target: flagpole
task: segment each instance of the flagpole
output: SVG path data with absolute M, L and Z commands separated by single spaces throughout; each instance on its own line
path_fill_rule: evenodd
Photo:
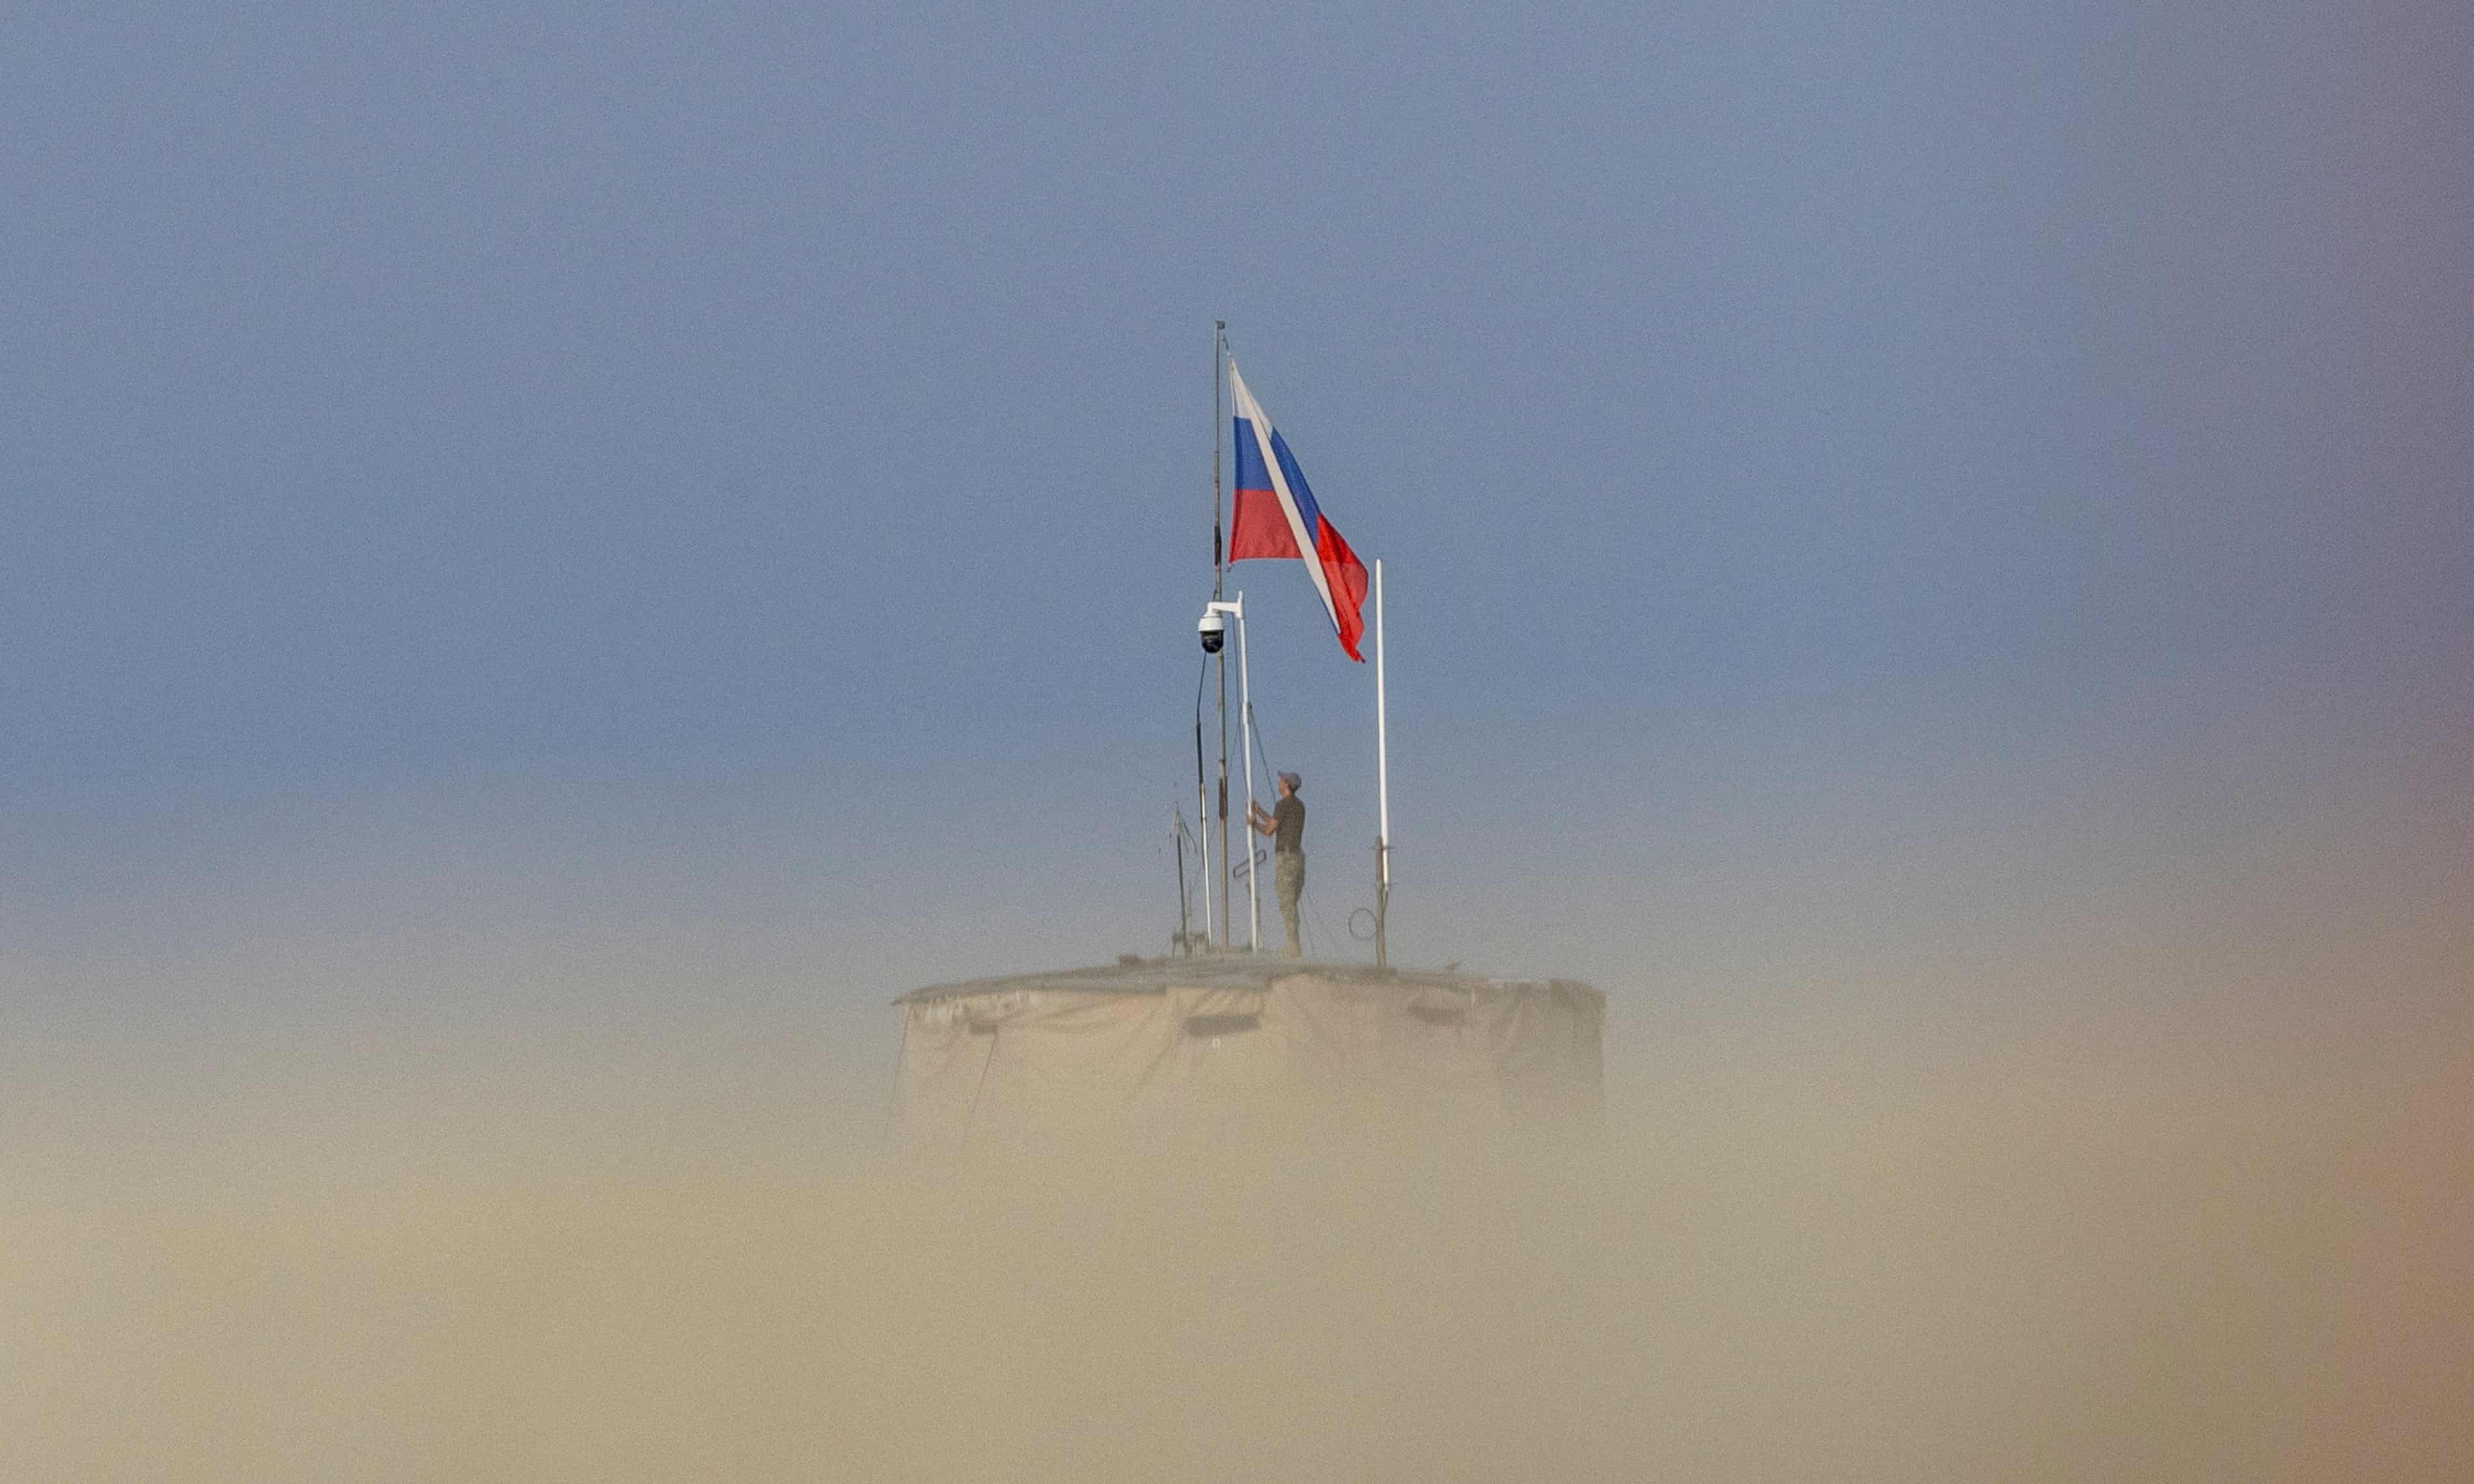
M 1389 967 L 1386 932 L 1391 877 L 1389 868 L 1388 754 L 1384 636 L 1383 570 L 1381 558 L 1373 562 L 1374 627 L 1376 655 L 1378 758 L 1378 784 L 1377 898 L 1375 917 L 1375 947 L 1377 968 Z
M 1220 829 L 1220 922 L 1224 951 L 1233 944 L 1233 925 L 1230 919 L 1230 844 L 1228 828 L 1228 750 L 1226 730 L 1226 669 L 1225 648 L 1215 656 L 1218 684 L 1219 769 L 1217 804 Z M 1226 562 L 1222 521 L 1221 409 L 1224 401 L 1223 379 L 1226 362 L 1225 322 L 1215 321 L 1214 407 L 1212 415 L 1214 602 L 1223 599 Z
M 1205 925 L 1202 947 L 1207 952 L 1213 940 L 1214 923 L 1209 857 L 1210 823 L 1207 802 L 1201 711 L 1201 682 L 1199 676 L 1194 726 L 1197 776 L 1198 816 L 1195 837 L 1196 871 L 1199 876 Z M 1194 947 L 1189 940 L 1185 949 L 1190 955 Z

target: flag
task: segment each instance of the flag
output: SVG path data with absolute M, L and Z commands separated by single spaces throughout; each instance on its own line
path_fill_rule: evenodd
M 1362 660 L 1358 644 L 1364 631 L 1362 609 L 1368 586 L 1368 570 L 1321 511 L 1293 455 L 1238 375 L 1233 359 L 1230 363 L 1235 430 L 1235 483 L 1228 559 L 1302 559 L 1343 647 L 1352 659 Z

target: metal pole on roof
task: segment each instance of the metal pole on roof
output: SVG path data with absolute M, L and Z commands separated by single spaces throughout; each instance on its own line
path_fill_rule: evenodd
M 1253 773 L 1251 745 L 1253 732 L 1247 640 L 1247 627 L 1242 589 L 1236 598 L 1241 678 L 1241 731 L 1243 735 L 1247 806 L 1246 816 L 1249 922 L 1249 951 L 1259 953 L 1260 919 L 1256 840 L 1252 823 L 1256 807 L 1252 787 Z
M 1214 922 L 1209 856 L 1210 826 L 1202 727 L 1202 696 L 1208 666 L 1207 662 L 1198 673 L 1198 691 L 1195 710 L 1194 738 L 1197 770 L 1198 814 L 1196 828 L 1196 868 L 1200 880 L 1205 929 L 1201 945 L 1206 952 L 1214 940 Z M 1194 951 L 1190 943 L 1186 952 Z
M 1389 869 L 1388 756 L 1384 636 L 1383 566 L 1379 557 L 1373 563 L 1374 628 L 1376 655 L 1378 762 L 1378 839 L 1376 847 L 1377 895 L 1375 913 L 1375 948 L 1377 968 L 1388 967 L 1386 925 L 1391 880 Z
M 1225 614 L 1235 618 L 1240 659 L 1241 723 L 1246 800 L 1245 825 L 1248 847 L 1245 857 L 1248 870 L 1249 919 L 1249 952 L 1259 952 L 1260 917 L 1253 820 L 1256 807 L 1252 786 L 1252 749 L 1253 731 L 1246 619 L 1241 589 L 1233 601 L 1213 601 L 1206 606 L 1206 614 Z M 1233 941 L 1233 923 L 1229 935 Z
M 1176 957 L 1191 954 L 1190 913 L 1190 896 L 1185 866 L 1185 829 L 1180 809 L 1176 813 L 1173 826 L 1173 841 L 1176 863 L 1176 879 L 1179 898 L 1179 922 L 1175 947 Z
M 1218 714 L 1220 737 L 1217 808 L 1220 827 L 1220 915 L 1223 949 L 1228 947 L 1233 935 L 1229 919 L 1230 851 L 1228 814 L 1225 651 L 1215 656 L 1218 683 Z M 1213 551 L 1215 569 L 1213 599 L 1219 600 L 1224 590 L 1226 563 L 1222 522 L 1221 408 L 1225 397 L 1223 383 L 1226 362 L 1225 322 L 1215 321 L 1215 361 L 1213 423 Z

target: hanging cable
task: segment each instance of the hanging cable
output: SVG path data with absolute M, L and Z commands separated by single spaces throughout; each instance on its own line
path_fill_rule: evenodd
M 1259 727 L 1253 716 L 1249 706 L 1243 720 L 1245 726 L 1250 729 L 1254 746 L 1253 751 L 1256 761 L 1264 770 L 1265 792 L 1273 796 L 1277 795 L 1276 774 L 1271 771 L 1268 756 L 1268 750 L 1263 743 Z M 1249 819 L 1248 823 L 1248 858 L 1238 869 L 1247 874 L 1271 860 L 1270 854 L 1262 849 L 1254 837 L 1256 833 Z
M 968 1141 L 976 1120 L 976 1114 L 1002 1030 L 1002 1023 L 988 1027 L 989 1043 L 979 1077 L 975 1083 L 973 1095 L 958 1148 L 958 1154 L 967 1153 Z
M 1197 693 L 1195 705 L 1195 752 L 1199 803 L 1207 802 L 1207 778 L 1203 739 L 1203 709 L 1210 670 L 1210 658 L 1206 656 L 1199 669 Z M 1207 821 L 1207 807 L 1201 816 Z
M 1276 794 L 1277 773 L 1272 767 L 1269 757 L 1268 744 L 1264 741 L 1258 720 L 1252 714 L 1249 706 L 1246 724 L 1252 729 L 1255 756 L 1263 771 L 1265 783 L 1268 791 Z

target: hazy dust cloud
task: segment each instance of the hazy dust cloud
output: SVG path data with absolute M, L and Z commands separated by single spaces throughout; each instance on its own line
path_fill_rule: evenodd
M 65 1072 L 9 1083 L 0 1261 L 0 1476 L 15 1479 L 2322 1479 L 2474 1476 L 2469 1124 L 2474 1039 L 2411 1049 L 2380 1069 L 2097 1063 L 2023 1023 L 1928 1055 L 1859 1031 L 1705 1041 L 1615 1074 L 1604 1137 L 1563 1153 L 1459 1139 L 1022 1157 L 917 1168 L 880 1158 L 882 1080 L 584 1048 L 428 1052 L 186 1089 Z M 2132 1016 L 2107 1029 L 2126 1048 L 2146 1030 Z

